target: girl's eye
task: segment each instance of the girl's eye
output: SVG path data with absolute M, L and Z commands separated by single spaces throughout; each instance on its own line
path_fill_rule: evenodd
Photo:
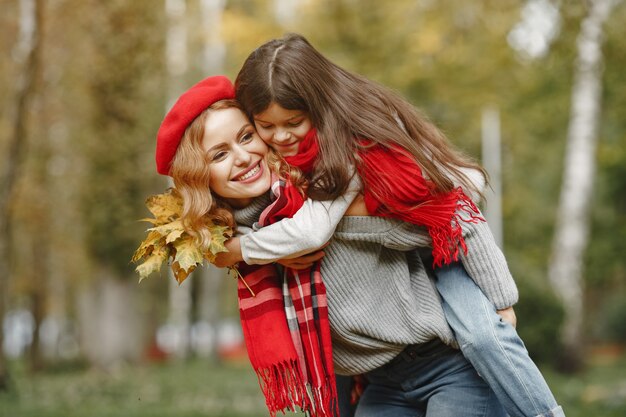
M 299 120 L 297 121 L 292 121 L 288 123 L 288 126 L 292 127 L 296 127 L 300 125 L 301 124 L 303 120 Z

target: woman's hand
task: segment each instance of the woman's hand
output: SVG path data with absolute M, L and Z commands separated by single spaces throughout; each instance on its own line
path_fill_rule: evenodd
M 364 375 L 355 375 L 351 378 L 353 378 L 353 383 L 351 392 L 350 397 L 350 404 L 355 405 L 357 404 L 365 389 L 368 384 L 368 382 Z
M 298 270 L 308 268 L 312 266 L 314 262 L 318 261 L 323 258 L 325 254 L 322 250 L 318 250 L 318 251 L 295 258 L 278 260 L 277 263 L 290 268 Z
M 225 245 L 229 252 L 222 252 L 217 255 L 215 261 L 212 263 L 216 266 L 220 268 L 230 267 L 243 260 L 241 250 L 239 239 L 238 237 L 234 237 L 225 242 Z
M 359 194 L 352 203 L 349 207 L 347 211 L 345 212 L 344 216 L 370 216 L 365 205 L 364 199 L 362 194 Z
M 509 307 L 501 310 L 497 310 L 497 312 L 505 322 L 507 322 L 513 326 L 514 327 L 516 327 L 517 322 L 516 315 L 514 311 L 513 307 Z

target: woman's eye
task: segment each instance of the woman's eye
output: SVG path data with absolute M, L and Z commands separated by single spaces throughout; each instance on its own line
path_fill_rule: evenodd
M 292 121 L 287 124 L 291 127 L 295 127 L 299 126 L 302 122 L 302 120 L 297 120 L 299 121 Z
M 249 133 L 246 133 L 241 137 L 240 142 L 244 143 L 247 142 L 251 141 L 253 137 L 253 135 L 251 132 L 247 132 Z
M 225 158 L 227 154 L 227 152 L 223 151 L 219 151 L 214 154 L 211 159 L 213 161 L 217 161 L 221 160 Z
M 270 124 L 258 124 L 259 127 L 263 129 L 268 129 L 272 128 L 272 125 Z

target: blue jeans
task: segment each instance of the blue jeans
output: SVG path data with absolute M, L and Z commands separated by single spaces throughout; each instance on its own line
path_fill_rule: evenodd
M 353 385 L 353 380 L 352 376 L 336 375 L 336 384 L 338 400 L 339 416 L 342 417 L 350 417 L 354 415 L 355 405 L 351 404 L 351 393 Z
M 460 351 L 443 344 L 439 339 L 417 345 L 411 345 L 386 365 L 369 372 L 365 375 L 369 382 L 357 406 L 355 417 L 504 417 L 506 414 L 493 392 L 479 376 Z
M 464 355 L 493 390 L 508 413 L 512 417 L 564 417 L 563 409 L 558 405 L 541 373 L 530 357 L 522 341 L 513 326 L 503 321 L 497 313 L 494 306 L 469 276 L 460 262 L 434 270 L 437 277 L 437 288 L 443 300 L 442 304 L 446 318 L 454 333 Z

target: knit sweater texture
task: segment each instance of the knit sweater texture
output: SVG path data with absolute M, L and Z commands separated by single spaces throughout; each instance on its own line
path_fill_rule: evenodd
M 448 344 L 455 345 L 454 336 L 445 319 L 439 296 L 434 285 L 433 279 L 416 248 L 427 246 L 430 240 L 425 229 L 403 222 L 377 217 L 343 217 L 338 224 L 330 243 L 324 250 L 326 254 L 322 261 L 321 271 L 327 292 L 335 369 L 338 374 L 351 375 L 367 372 L 387 363 L 408 345 L 422 343 L 437 338 Z M 469 224 L 465 236 L 470 253 L 462 260 L 471 277 L 481 277 L 484 282 L 478 283 L 484 291 L 508 306 L 514 304 L 517 299 L 517 290 L 504 260 L 494 255 L 488 239 L 482 239 L 489 230 L 485 223 Z M 269 203 L 269 194 L 254 200 L 251 205 L 235 212 L 235 220 L 242 226 L 252 227 L 261 212 Z M 501 269 L 501 276 L 496 280 L 491 279 L 496 275 L 484 272 L 494 266 Z

